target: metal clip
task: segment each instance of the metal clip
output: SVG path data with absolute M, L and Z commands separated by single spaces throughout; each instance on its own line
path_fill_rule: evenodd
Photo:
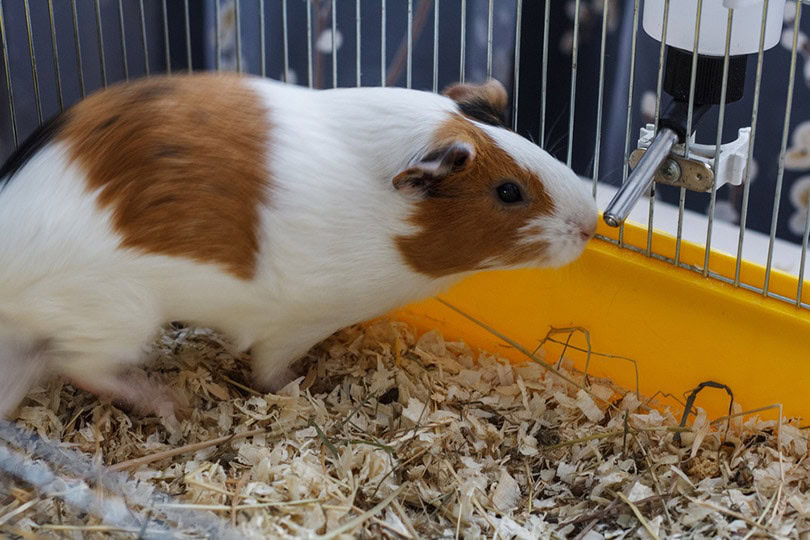
M 738 136 L 736 140 L 721 145 L 718 165 L 714 167 L 716 145 L 694 144 L 694 134 L 690 143 L 688 156 L 683 156 L 684 144 L 674 145 L 669 155 L 656 172 L 654 180 L 659 183 L 681 187 L 698 192 L 709 192 L 713 184 L 718 188 L 726 184 L 741 185 L 745 177 L 751 128 L 747 127 L 738 129 Z M 633 152 L 629 159 L 630 166 L 634 168 L 649 147 L 654 137 L 654 126 L 649 124 L 640 129 L 640 137 L 638 141 L 638 149 Z
M 701 192 L 710 191 L 714 179 L 714 175 L 709 165 L 703 162 L 670 154 L 657 170 L 653 179 L 658 183 L 686 188 L 692 191 Z M 631 168 L 635 168 L 642 156 L 646 153 L 646 149 L 636 149 L 629 158 L 629 164 Z

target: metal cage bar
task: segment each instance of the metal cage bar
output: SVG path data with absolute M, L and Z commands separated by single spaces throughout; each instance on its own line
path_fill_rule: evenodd
M 262 77 L 266 77 L 266 32 L 265 9 L 265 0 L 260 0 L 259 5 L 260 15 L 259 13 L 260 33 L 260 73 Z M 283 53 L 286 58 L 286 41 L 283 45 Z M 284 12 L 283 21 L 284 26 L 286 26 L 286 13 Z M 284 36 L 286 39 L 286 28 L 284 28 Z M 284 74 L 285 80 L 286 82 L 286 74 Z
M 5 18 L 3 0 L 0 0 L 0 41 L 3 48 L 3 58 L 6 83 L 8 98 L 8 103 L 11 125 L 12 139 L 15 150 L 18 145 L 18 134 L 17 130 L 15 108 L 8 53 L 7 38 L 5 24 Z
M 517 0 L 516 11 L 515 46 L 513 85 L 513 93 L 512 100 L 513 104 L 512 123 L 513 130 L 517 130 L 519 100 L 520 64 L 520 45 L 521 37 L 522 15 L 522 0 Z
M 172 70 L 171 64 L 170 41 L 168 23 L 167 0 L 162 0 L 161 4 L 162 12 L 164 47 L 166 70 L 167 74 L 171 74 Z
M 433 62 L 432 85 L 433 92 L 438 92 L 439 62 L 439 24 L 440 0 L 434 0 L 434 17 L 433 40 Z
M 361 32 L 361 0 L 356 0 L 356 87 L 362 87 L 362 75 L 361 52 L 362 47 Z
M 726 103 L 730 54 L 731 39 L 733 24 L 734 9 L 729 9 L 728 12 L 723 67 L 723 71 L 718 121 L 715 143 L 716 147 L 714 161 L 714 170 L 719 171 L 720 154 L 726 109 Z M 707 222 L 707 231 L 705 245 L 704 265 L 703 272 L 704 277 L 708 277 L 710 266 L 711 245 L 716 201 L 716 184 L 714 181 L 711 188 L 710 201 Z
M 238 73 L 242 73 L 242 50 L 241 27 L 241 19 L 240 0 L 234 0 L 234 18 L 236 34 L 235 45 L 236 51 L 236 69 Z
M 283 46 L 282 44 L 283 66 L 282 77 L 284 82 L 289 82 L 289 42 L 287 4 L 287 0 L 282 0 L 282 38 Z
M 59 60 L 57 40 L 53 4 L 53 0 L 48 0 L 48 5 L 49 25 L 51 33 L 51 39 L 54 68 L 54 74 L 57 94 L 58 106 L 58 110 L 61 112 L 64 108 L 64 102 Z
M 465 82 L 466 44 L 466 0 L 461 0 L 461 18 L 460 22 L 461 26 L 460 33 L 460 57 L 459 80 L 461 83 Z
M 220 21 L 220 17 L 221 13 L 219 0 L 214 0 L 215 10 L 214 22 L 215 44 L 215 70 L 220 71 L 221 66 Z
M 578 64 L 577 66 L 579 40 L 580 10 L 580 0 L 575 0 L 572 50 L 571 79 L 569 105 L 569 126 L 567 150 L 566 161 L 567 166 L 571 167 L 573 154 L 573 145 L 574 125 L 576 102 L 576 87 Z
M 193 71 L 192 60 L 191 32 L 190 27 L 190 21 L 189 0 L 184 0 L 184 11 L 185 33 L 186 56 L 187 66 L 187 70 L 189 73 Z M 262 7 L 263 9 L 264 0 L 262 0 Z
M 380 59 L 381 65 L 380 86 L 385 87 L 387 75 L 386 46 L 386 0 L 381 0 L 381 32 Z
M 761 85 L 762 70 L 764 59 L 764 52 L 765 34 L 769 0 L 764 0 L 762 14 L 757 64 L 755 80 L 754 98 L 751 119 L 751 130 L 746 167 L 745 177 L 743 183 L 743 197 L 740 218 L 738 245 L 735 268 L 734 286 L 740 286 L 740 277 L 745 230 L 747 219 L 748 203 L 750 191 L 750 174 L 756 133 Z
M 314 84 L 313 71 L 313 62 L 312 39 L 312 0 L 307 0 L 306 8 L 307 6 L 307 73 L 308 77 L 307 79 L 309 88 L 313 88 Z
M 785 158 L 790 130 L 790 123 L 793 99 L 798 45 L 800 14 L 799 2 L 797 5 L 797 11 L 794 21 L 793 35 L 787 92 L 780 151 L 772 211 L 772 216 L 770 228 L 768 252 L 766 266 L 765 278 L 763 288 L 763 295 L 767 296 L 769 286 L 773 260 L 776 231 L 781 199 L 785 167 Z
M 104 48 L 103 31 L 102 25 L 101 10 L 99 0 L 95 0 L 95 6 L 96 24 L 98 44 L 99 52 L 100 70 L 103 88 L 108 85 L 106 63 Z
M 796 297 L 795 302 L 798 308 L 802 306 L 803 283 L 806 269 L 806 260 L 808 249 L 808 241 L 810 238 L 810 210 L 806 212 L 804 228 L 802 238 L 802 243 L 800 265 Z M 801 16 L 802 8 L 802 3 L 798 2 L 796 6 L 796 17 L 798 20 Z
M 487 27 L 487 52 L 486 75 L 487 79 L 492 77 L 493 44 L 494 9 L 493 0 L 489 0 L 488 8 Z
M 700 35 L 700 29 L 702 12 L 703 0 L 697 0 L 697 6 L 693 44 L 692 64 L 691 68 L 686 130 L 686 135 L 684 143 L 684 157 L 688 157 L 693 124 L 694 104 L 694 97 L 697 73 L 697 65 Z M 675 260 L 677 265 L 680 261 L 680 255 L 682 238 L 686 192 L 685 188 L 681 186 L 679 194 L 678 221 L 677 227 Z
M 540 145 L 544 148 L 546 147 L 545 132 L 546 117 L 547 97 L 548 56 L 550 21 L 550 10 L 551 0 L 546 0 L 544 8 L 543 46 L 542 57 L 542 69 L 541 92 L 541 109 L 540 122 L 539 139 Z
M 629 155 L 631 132 L 634 89 L 635 65 L 637 46 L 639 16 L 639 0 L 634 0 L 633 9 L 633 22 L 631 44 L 631 54 L 629 75 L 628 98 L 627 102 L 628 106 L 626 119 L 625 136 L 625 142 L 623 156 L 623 161 L 622 184 L 626 183 L 629 171 Z M 624 228 L 623 223 L 619 229 L 619 246 L 624 246 L 623 238 Z
M 77 72 L 80 90 L 80 95 L 83 99 L 86 93 L 83 68 L 82 63 L 80 37 L 78 23 L 78 15 L 77 11 L 76 0 L 72 0 L 72 16 L 74 35 L 74 44 L 77 66 Z M 144 33 L 144 48 L 145 46 L 145 31 Z M 148 65 L 147 67 L 147 76 L 148 74 Z
M 27 35 L 30 57 L 30 61 L 36 110 L 38 125 L 42 125 L 43 121 L 41 97 L 39 87 L 39 80 L 37 68 L 30 12 L 29 0 L 23 0 Z
M 259 64 L 260 62 L 259 72 L 263 78 L 267 76 L 267 48 L 265 44 L 265 31 L 266 33 L 264 17 L 264 0 L 259 0 Z
M 332 87 L 337 89 L 338 83 L 337 74 L 338 76 L 337 61 L 337 29 L 336 22 L 337 18 L 336 13 L 336 0 L 332 0 L 331 9 L 331 49 L 332 71 Z
M 122 58 L 122 66 L 125 80 L 129 80 L 129 71 L 127 50 L 125 26 L 123 10 L 123 0 L 118 0 L 119 28 L 121 40 Z M 52 3 L 52 0 L 48 1 Z
M 663 88 L 663 78 L 666 50 L 667 33 L 669 24 L 670 0 L 665 0 L 664 10 L 662 22 L 662 32 L 661 43 L 659 49 L 659 54 L 657 74 L 655 110 L 654 115 L 654 130 L 656 135 L 659 126 Z M 654 181 L 650 187 L 646 255 L 649 257 L 652 253 L 652 241 L 654 226 L 655 198 L 656 186 Z
M 802 239 L 802 246 L 799 272 L 798 279 L 797 292 L 795 302 L 797 307 L 801 307 L 802 303 L 801 301 L 803 292 L 803 285 L 806 268 L 806 260 L 808 249 L 808 240 L 810 237 L 810 212 L 806 212 L 804 228 Z
M 604 81 L 605 63 L 608 22 L 608 16 L 609 4 L 608 0 L 603 0 L 602 7 L 602 20 L 600 44 L 599 80 L 598 85 L 596 129 L 593 164 L 592 179 L 593 181 L 592 194 L 596 199 L 598 186 L 598 179 L 601 154 L 602 123 L 604 95 Z
M 139 6 L 142 40 L 142 45 L 144 56 L 144 64 L 146 77 L 150 75 L 150 70 L 148 50 L 145 14 L 143 0 L 139 0 Z M 75 0 L 73 0 L 74 12 L 74 26 L 76 39 L 77 59 L 79 54 L 79 38 L 78 27 L 76 19 Z M 82 79 L 82 96 L 84 96 L 84 87 L 83 76 Z M 80 65 L 79 72 L 81 78 L 82 71 Z M 219 5 L 217 0 L 217 7 Z
M 413 50 L 413 0 L 408 0 L 407 11 L 407 30 L 406 79 L 406 88 L 412 88 L 412 72 Z

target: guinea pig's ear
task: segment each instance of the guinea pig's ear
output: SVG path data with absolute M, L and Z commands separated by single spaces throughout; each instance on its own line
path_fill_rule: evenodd
M 408 167 L 397 174 L 393 180 L 394 187 L 398 190 L 407 190 L 425 194 L 439 182 L 450 174 L 462 170 L 474 159 L 474 149 L 471 143 L 459 141 L 453 141 L 452 143 L 428 150 Z
M 462 113 L 471 118 L 492 125 L 503 126 L 505 122 L 505 115 L 508 103 L 508 95 L 502 84 L 495 79 L 491 79 L 485 83 L 480 85 L 461 83 L 454 84 L 443 90 L 442 94 L 454 100 L 458 105 Z

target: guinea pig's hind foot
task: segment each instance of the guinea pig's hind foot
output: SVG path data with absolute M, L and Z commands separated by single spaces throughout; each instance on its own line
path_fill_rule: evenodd
M 267 393 L 277 394 L 293 381 L 299 377 L 297 373 L 289 367 L 283 367 L 283 369 L 277 369 L 270 372 L 262 371 L 258 376 L 258 382 L 254 384 L 257 390 Z
M 141 371 L 132 371 L 124 373 L 113 373 L 96 376 L 91 380 L 84 378 L 70 377 L 71 382 L 77 387 L 96 395 L 110 398 L 115 405 L 132 414 L 139 416 L 145 416 L 154 415 L 160 418 L 163 423 L 170 431 L 175 432 L 179 431 L 180 425 L 178 418 L 182 419 L 188 416 L 188 406 L 182 402 L 181 395 L 164 384 L 150 379 Z
M 262 342 L 253 345 L 250 350 L 253 369 L 257 381 L 252 385 L 261 392 L 277 394 L 300 376 L 291 366 L 307 352 L 309 346 L 285 347 L 277 347 L 271 342 Z
M 7 419 L 17 409 L 27 393 L 33 386 L 42 381 L 47 379 L 47 359 L 42 347 L 19 342 L 0 334 L 0 419 Z

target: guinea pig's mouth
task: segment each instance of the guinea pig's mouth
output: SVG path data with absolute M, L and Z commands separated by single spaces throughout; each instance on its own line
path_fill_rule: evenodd
M 550 268 L 561 268 L 573 263 L 581 256 L 585 249 L 586 241 L 579 241 L 568 243 L 563 247 L 547 261 L 546 266 Z
M 528 262 L 527 266 L 550 268 L 557 268 L 568 265 L 580 257 L 589 241 L 595 236 L 596 222 L 583 225 L 574 219 L 561 220 L 545 218 L 542 223 L 538 220 L 522 229 L 523 238 L 520 243 L 524 249 L 527 245 L 533 247 L 531 261 Z

